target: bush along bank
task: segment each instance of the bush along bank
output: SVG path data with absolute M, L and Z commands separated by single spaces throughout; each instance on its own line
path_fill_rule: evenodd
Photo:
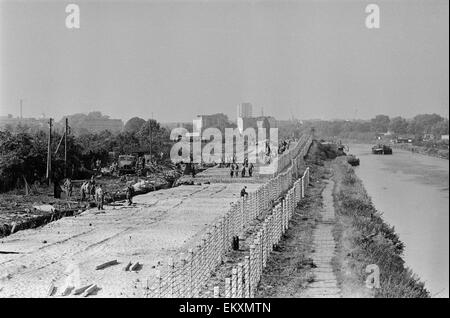
M 380 288 L 373 289 L 371 295 L 381 298 L 427 298 L 431 296 L 425 288 L 423 282 L 406 267 L 402 257 L 404 245 L 395 232 L 394 228 L 383 221 L 381 213 L 376 210 L 361 181 L 355 174 L 354 170 L 347 162 L 344 156 L 333 161 L 331 165 L 334 173 L 335 188 L 333 192 L 335 209 L 340 229 L 335 234 L 338 240 L 341 251 L 353 279 L 353 283 L 363 286 L 368 275 L 365 270 L 367 265 L 374 264 L 379 267 L 380 279 Z M 344 277 L 341 285 L 348 283 Z
M 410 151 L 413 153 L 417 153 L 433 157 L 444 159 L 449 159 L 449 151 L 448 146 L 447 144 L 447 149 L 443 148 L 439 148 L 432 144 L 431 144 L 424 146 L 415 145 L 407 144 L 393 144 L 393 147 L 396 148 L 405 150 Z

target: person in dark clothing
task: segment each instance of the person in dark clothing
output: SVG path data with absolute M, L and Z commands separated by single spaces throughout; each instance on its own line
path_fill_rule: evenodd
M 244 165 L 241 172 L 241 177 L 244 178 L 245 177 L 246 169 Z
M 61 192 L 62 192 L 59 182 L 60 181 L 56 178 L 53 179 L 54 191 L 54 198 L 60 198 L 61 196 Z
M 243 197 L 248 197 L 248 194 L 246 190 L 247 187 L 245 185 L 244 188 L 243 187 L 240 193 L 240 196 Z
M 128 202 L 128 205 L 132 205 L 132 200 L 134 193 L 134 189 L 130 184 L 127 188 L 126 193 L 126 198 Z
M 252 177 L 253 170 L 254 168 L 253 163 L 250 163 L 249 170 L 248 168 L 249 172 L 249 176 Z
M 231 164 L 230 173 L 230 177 L 233 178 L 234 172 L 234 166 L 235 165 Z
M 90 199 L 91 195 L 94 200 L 95 198 L 96 183 L 94 177 L 94 176 L 91 176 L 89 190 L 89 197 Z
M 195 178 L 196 173 L 194 164 L 192 162 L 191 167 L 191 169 L 192 177 Z

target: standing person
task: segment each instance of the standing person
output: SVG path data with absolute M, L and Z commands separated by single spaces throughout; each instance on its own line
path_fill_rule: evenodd
M 64 184 L 65 189 L 66 193 L 66 195 L 69 199 L 72 195 L 73 186 L 70 178 L 67 178 Z
M 241 177 L 244 178 L 245 177 L 246 169 L 244 164 L 242 168 Z
M 94 176 L 92 175 L 90 180 L 89 183 L 89 199 L 91 196 L 95 199 L 96 182 L 95 181 Z
M 252 177 L 253 169 L 254 168 L 253 163 L 250 163 L 249 170 L 249 176 Z
M 104 195 L 101 184 L 96 187 L 95 194 L 95 199 L 97 203 L 97 206 L 98 210 L 104 210 L 103 206 L 104 200 Z
M 132 199 L 134 192 L 134 190 L 132 186 L 130 185 L 128 185 L 126 192 L 126 196 L 128 203 L 128 205 L 132 205 Z
M 230 173 L 230 177 L 233 178 L 234 170 L 234 166 L 235 165 L 231 164 Z
M 194 179 L 196 174 L 195 167 L 195 166 L 192 162 L 191 164 L 191 170 L 192 176 Z
M 61 188 L 59 183 L 59 179 L 58 178 L 54 178 L 53 180 L 54 190 L 54 198 L 60 198 L 61 196 Z
M 102 172 L 101 171 L 101 161 L 102 160 L 98 159 L 96 161 L 96 168 L 98 173 Z
M 80 189 L 81 197 L 81 201 L 84 201 L 86 198 L 86 196 L 89 192 L 89 182 L 84 182 L 81 187 Z
M 88 201 L 91 200 L 91 195 L 92 197 L 92 198 L 96 203 L 96 186 L 91 184 L 89 186 L 88 192 L 89 190 L 88 194 L 89 193 L 88 197 Z
M 241 197 L 248 197 L 248 194 L 246 190 L 247 188 L 248 187 L 244 186 L 241 191 L 240 194 Z

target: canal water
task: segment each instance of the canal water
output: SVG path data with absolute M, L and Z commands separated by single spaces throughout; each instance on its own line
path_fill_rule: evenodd
M 393 226 L 406 246 L 404 256 L 407 266 L 425 282 L 426 287 L 434 297 L 449 297 L 449 161 L 401 150 L 393 149 L 393 155 L 371 155 L 371 145 L 359 145 L 355 144 L 349 146 L 349 152 L 359 157 L 361 164 L 355 169 L 356 173 L 362 180 L 366 189 L 378 211 L 382 212 L 384 220 Z

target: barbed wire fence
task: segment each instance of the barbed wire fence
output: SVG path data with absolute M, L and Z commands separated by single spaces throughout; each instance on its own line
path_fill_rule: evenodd
M 277 168 L 269 180 L 255 191 L 233 203 L 225 215 L 218 218 L 209 226 L 194 248 L 181 252 L 170 258 L 161 268 L 147 291 L 147 297 L 158 298 L 168 298 L 179 297 L 184 298 L 199 297 L 201 290 L 217 266 L 221 264 L 226 253 L 232 249 L 233 237 L 242 235 L 251 222 L 268 211 L 272 211 L 266 217 L 260 230 L 254 234 L 253 243 L 250 247 L 249 255 L 245 255 L 245 260 L 233 268 L 230 277 L 226 278 L 221 285 L 214 286 L 212 292 L 215 297 L 252 297 L 259 282 L 268 257 L 274 245 L 278 243 L 286 229 L 297 204 L 305 195 L 305 188 L 309 183 L 309 167 L 304 170 L 303 175 L 299 177 L 300 171 L 303 167 L 303 158 L 306 154 L 312 141 L 312 136 L 303 136 L 296 145 L 279 156 Z M 281 202 L 272 207 L 274 201 L 282 197 Z

